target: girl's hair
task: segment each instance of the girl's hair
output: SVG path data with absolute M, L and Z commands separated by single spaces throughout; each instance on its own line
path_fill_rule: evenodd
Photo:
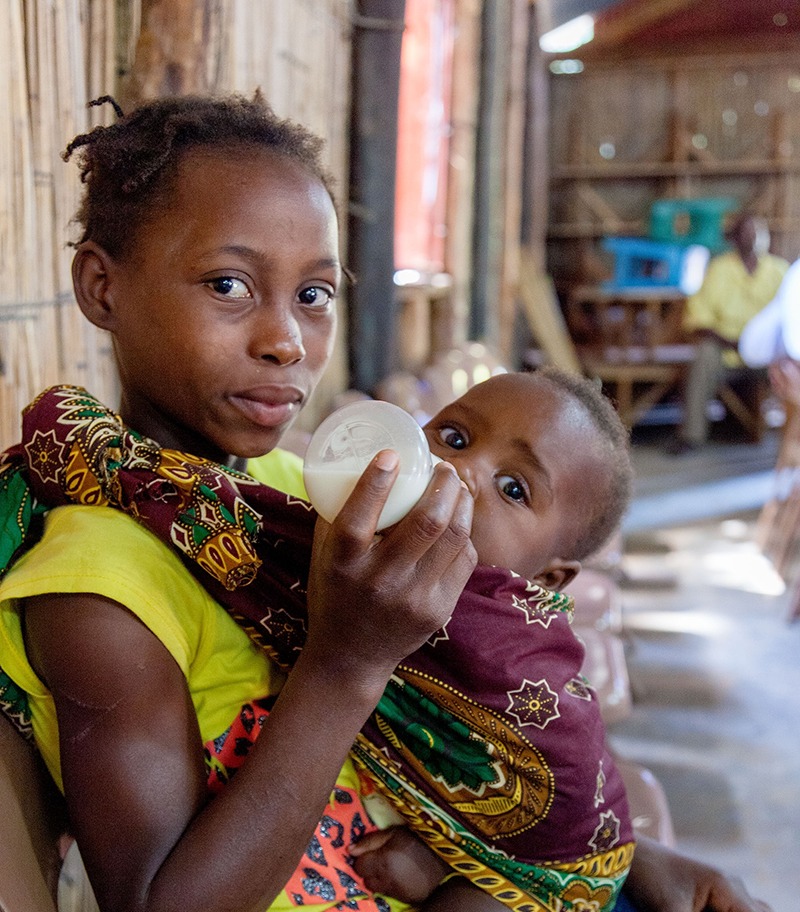
M 169 191 L 181 158 L 190 150 L 203 147 L 217 149 L 244 147 L 266 149 L 299 163 L 324 185 L 333 200 L 333 180 L 321 163 L 322 140 L 299 124 L 276 115 L 258 90 L 251 100 L 240 95 L 164 97 L 147 102 L 125 116 L 111 96 L 103 96 L 89 105 L 111 104 L 120 119 L 108 127 L 99 126 L 72 139 L 63 154 L 65 162 L 77 151 L 85 190 L 74 220 L 83 228 L 79 243 L 89 240 L 95 241 L 114 257 L 123 257 L 133 235 L 157 210 L 169 204 Z
M 590 417 L 604 445 L 609 476 L 608 490 L 596 492 L 593 510 L 576 539 L 573 553 L 569 556 L 576 560 L 582 560 L 598 551 L 617 529 L 631 499 L 633 483 L 633 470 L 630 455 L 629 434 L 613 405 L 593 380 L 549 366 L 536 370 L 534 376 L 541 378 L 579 402 Z

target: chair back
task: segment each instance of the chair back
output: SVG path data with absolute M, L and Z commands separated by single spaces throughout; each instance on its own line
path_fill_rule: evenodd
M 0 912 L 56 912 L 55 900 L 60 864 L 58 837 L 65 829 L 65 815 L 63 799 L 53 784 L 39 756 L 4 716 L 0 716 L 0 847 Z

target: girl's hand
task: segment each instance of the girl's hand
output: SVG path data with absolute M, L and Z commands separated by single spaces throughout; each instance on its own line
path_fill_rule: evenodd
M 394 667 L 448 620 L 477 560 L 470 538 L 473 505 L 471 496 L 450 464 L 437 464 L 432 480 L 421 499 L 408 515 L 379 538 L 375 528 L 392 483 L 398 475 L 398 457 L 393 451 L 380 451 L 366 470 L 333 523 L 317 520 L 308 589 L 309 633 L 305 651 L 312 650 L 317 658 L 334 663 L 339 675 L 345 671 L 359 679 L 383 686 Z
M 770 907 L 762 901 L 753 899 L 740 879 L 726 874 L 710 866 L 685 857 L 653 840 L 639 837 L 630 874 L 623 890 L 636 906 L 637 912 L 771 912 Z

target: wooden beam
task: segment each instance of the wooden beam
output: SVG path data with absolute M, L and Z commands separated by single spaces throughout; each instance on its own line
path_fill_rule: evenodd
M 549 193 L 550 173 L 549 150 L 550 118 L 550 81 L 546 58 L 538 43 L 541 27 L 538 8 L 533 3 L 529 9 L 527 77 L 526 88 L 526 125 L 524 155 L 522 199 L 521 239 L 538 272 L 544 272 L 546 259 L 546 241 L 549 216 Z
M 495 303 L 498 299 L 503 253 L 504 205 L 503 182 L 504 178 L 506 122 L 506 87 L 509 69 L 508 48 L 511 6 L 498 0 L 486 0 L 482 10 L 481 77 L 478 112 L 475 173 L 472 296 L 469 330 L 470 339 L 485 342 L 492 348 L 496 347 L 499 335 Z
M 349 244 L 348 261 L 358 280 L 349 294 L 349 354 L 351 386 L 371 394 L 379 381 L 394 369 L 396 306 L 394 291 L 394 228 L 398 108 L 401 46 L 405 12 L 405 0 L 359 0 L 353 18 L 353 48 Z
M 481 25 L 481 0 L 457 0 L 455 8 L 455 25 L 458 38 L 454 45 L 451 105 L 451 133 L 448 164 L 445 254 L 445 271 L 452 276 L 452 292 L 448 303 L 451 331 L 449 339 L 436 338 L 434 346 L 434 354 L 441 348 L 447 349 L 466 342 L 470 305 L 470 287 L 472 276 L 473 195 L 475 184 L 475 166 Z
M 509 24 L 510 29 L 507 52 L 509 58 L 505 105 L 506 109 L 505 157 L 503 183 L 504 206 L 503 219 L 503 240 L 500 264 L 501 271 L 498 297 L 496 302 L 497 314 L 497 330 L 496 351 L 505 364 L 516 364 L 521 354 L 513 345 L 519 336 L 516 325 L 517 309 L 517 288 L 519 284 L 525 136 L 528 39 L 529 35 L 529 19 L 528 0 L 512 0 Z
M 601 46 L 618 45 L 624 43 L 660 21 L 677 14 L 686 12 L 701 5 L 705 0 L 628 0 L 613 7 L 601 15 L 597 17 L 595 39 Z
M 208 90 L 206 58 L 206 36 L 211 14 L 212 0 L 142 0 L 141 28 L 136 45 L 135 58 L 131 69 L 122 86 L 122 102 L 125 109 L 155 97 L 198 93 Z

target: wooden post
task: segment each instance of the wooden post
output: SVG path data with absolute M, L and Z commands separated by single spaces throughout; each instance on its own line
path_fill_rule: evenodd
M 359 0 L 354 16 L 349 241 L 349 264 L 358 279 L 349 296 L 349 355 L 351 386 L 368 393 L 393 369 L 395 336 L 394 259 L 394 229 L 397 120 L 401 45 L 406 0 Z
M 448 182 L 445 254 L 445 270 L 452 278 L 451 294 L 437 303 L 434 316 L 434 354 L 466 342 L 470 307 L 470 285 L 472 278 L 473 197 L 474 193 L 481 23 L 481 0 L 456 0 L 455 23 L 457 38 L 454 46 L 451 106 L 451 132 L 448 167 Z
M 518 364 L 521 352 L 515 349 L 515 342 L 519 336 L 517 321 L 518 312 L 516 291 L 519 283 L 525 122 L 526 118 L 526 90 L 529 23 L 528 0 L 513 0 L 510 12 L 508 47 L 508 70 L 505 101 L 506 119 L 503 199 L 503 239 L 501 248 L 499 293 L 497 297 L 497 331 L 496 352 L 506 365 Z
M 125 110 L 145 100 L 161 96 L 179 95 L 208 90 L 206 36 L 212 12 L 213 0 L 142 0 L 141 30 L 138 37 L 134 62 L 122 88 L 122 103 Z
M 485 341 L 492 347 L 497 345 L 498 331 L 495 303 L 498 299 L 502 260 L 503 228 L 503 179 L 505 144 L 505 100 L 508 57 L 506 45 L 509 33 L 510 5 L 498 0 L 485 0 L 482 19 L 481 74 L 475 176 L 475 215 L 473 243 L 472 307 L 470 317 L 470 339 Z
M 549 153 L 549 123 L 550 95 L 547 62 L 538 42 L 540 31 L 538 20 L 541 14 L 535 2 L 529 9 L 527 72 L 527 109 L 524 155 L 521 227 L 521 240 L 536 270 L 544 271 L 546 262 L 546 242 L 549 213 L 549 186 L 550 176 Z

